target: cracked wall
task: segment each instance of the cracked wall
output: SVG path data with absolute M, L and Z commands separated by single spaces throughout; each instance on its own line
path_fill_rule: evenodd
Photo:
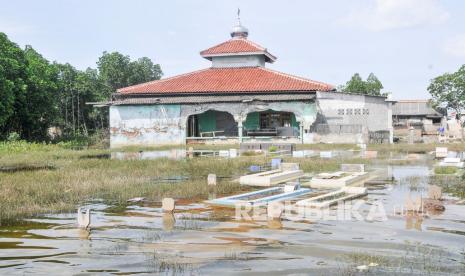
M 314 101 L 274 102 L 261 102 L 255 101 L 244 103 L 221 103 L 187 104 L 131 105 L 116 105 L 110 107 L 110 144 L 112 148 L 128 146 L 146 146 L 178 144 L 184 144 L 186 137 L 186 126 L 188 117 L 191 115 L 199 114 L 209 110 L 223 111 L 231 114 L 236 122 L 242 127 L 242 123 L 246 120 L 248 113 L 269 110 L 291 112 L 295 114 L 296 120 L 300 125 L 302 129 L 309 129 L 315 120 L 317 111 Z

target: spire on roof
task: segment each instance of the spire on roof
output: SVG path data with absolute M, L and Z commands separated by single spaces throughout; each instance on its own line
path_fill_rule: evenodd
M 240 19 L 240 9 L 238 8 L 237 12 L 237 16 L 238 24 L 235 26 L 233 28 L 230 34 L 232 38 L 247 38 L 248 36 L 248 30 L 246 27 L 242 26 Z

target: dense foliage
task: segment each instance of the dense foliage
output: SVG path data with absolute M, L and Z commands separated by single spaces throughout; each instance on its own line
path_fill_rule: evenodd
M 365 82 L 358 73 L 355 73 L 347 83 L 343 86 L 341 90 L 348 93 L 361 94 L 372 95 L 377 96 L 381 96 L 381 89 L 383 89 L 383 85 L 376 76 L 371 72 Z
M 446 73 L 433 79 L 428 87 L 428 91 L 431 95 L 435 105 L 448 109 L 454 110 L 457 114 L 457 116 L 463 111 L 465 110 L 465 65 L 462 65 L 457 72 L 450 73 Z
M 462 119 L 461 116 L 462 112 L 465 111 L 465 65 L 462 65 L 456 72 L 450 73 L 446 73 L 437 77 L 433 79 L 428 87 L 428 92 L 431 94 L 434 105 L 442 108 L 452 110 L 456 112 L 456 119 Z M 461 134 L 461 138 L 463 142 L 464 139 L 463 131 L 464 126 L 462 121 L 460 125 L 462 129 Z
M 119 88 L 162 78 L 162 72 L 160 66 L 154 63 L 146 56 L 133 61 L 129 57 L 117 52 L 108 53 L 104 52 L 98 60 L 96 69 L 79 70 L 69 64 L 51 63 L 42 56 L 29 45 L 22 49 L 8 38 L 4 33 L 0 33 L 0 140 L 11 140 L 24 139 L 30 141 L 46 141 L 56 137 L 67 139 L 74 139 L 78 137 L 88 137 L 108 127 L 108 110 L 104 108 L 96 108 L 86 103 L 105 101 Z

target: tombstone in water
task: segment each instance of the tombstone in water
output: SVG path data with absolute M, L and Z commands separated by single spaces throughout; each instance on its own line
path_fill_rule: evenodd
M 91 212 L 90 209 L 87 209 L 79 208 L 77 214 L 77 220 L 79 228 L 84 229 L 89 229 L 90 227 L 91 220 L 90 215 Z

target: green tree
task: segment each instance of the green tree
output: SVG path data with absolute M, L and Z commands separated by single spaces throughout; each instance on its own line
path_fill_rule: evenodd
M 17 131 L 21 134 L 22 138 L 29 140 L 43 140 L 47 139 L 47 130 L 56 120 L 59 115 L 57 100 L 58 84 L 57 86 L 58 74 L 57 68 L 51 64 L 30 46 L 26 46 L 24 53 L 27 64 L 26 73 L 27 71 L 27 78 L 26 82 L 27 86 L 26 92 L 17 97 L 15 105 L 16 107 L 16 119 L 20 121 Z
M 349 93 L 371 95 L 378 96 L 382 95 L 380 90 L 383 89 L 383 85 L 376 76 L 371 72 L 365 82 L 358 73 L 355 73 L 342 89 L 342 91 Z
M 365 83 L 366 89 L 367 94 L 371 95 L 380 96 L 381 94 L 381 89 L 383 89 L 383 85 L 382 84 L 376 76 L 372 73 L 370 73 Z
M 125 56 L 118 52 L 106 53 L 108 52 L 103 52 L 103 55 L 99 59 L 97 63 L 100 77 L 104 82 L 107 85 L 114 91 L 119 88 L 129 86 L 129 79 L 131 75 L 130 60 L 129 56 Z
M 26 61 L 22 49 L 16 44 L 10 41 L 6 35 L 0 32 L 0 110 L 0 136 L 5 137 L 13 128 L 13 126 L 7 123 L 14 118 L 15 110 L 15 106 L 16 99 L 25 93 L 27 89 L 25 81 L 27 77 L 26 72 Z
M 142 57 L 137 60 L 130 63 L 130 75 L 128 81 L 128 85 L 132 85 L 159 79 L 162 77 L 162 72 L 159 64 L 154 64 L 150 58 L 146 57 Z
M 435 105 L 446 107 L 445 108 L 454 110 L 457 114 L 457 116 L 460 116 L 461 112 L 465 110 L 465 65 L 462 65 L 459 70 L 453 73 L 446 73 L 433 79 L 428 87 L 428 91 L 431 95 Z M 463 124 L 461 124 L 462 129 L 461 134 L 463 142 Z
M 132 85 L 159 79 L 161 78 L 162 74 L 161 68 L 158 64 L 154 64 L 149 58 L 143 57 L 135 61 L 131 61 L 130 57 L 117 52 L 108 53 L 109 52 L 103 52 L 103 54 L 99 59 L 97 63 L 100 77 L 106 85 L 110 87 L 113 92 L 120 88 Z
M 347 83 L 343 89 L 344 92 L 360 94 L 365 94 L 366 92 L 366 87 L 365 83 L 361 77 L 358 73 L 355 73 Z
M 0 33 L 0 138 L 4 139 L 10 136 L 30 140 L 47 140 L 47 129 L 51 126 L 59 126 L 67 138 L 74 138 L 82 135 L 87 136 L 104 128 L 108 127 L 108 109 L 102 108 L 94 108 L 86 103 L 106 101 L 110 99 L 112 93 L 118 88 L 162 78 L 162 72 L 160 66 L 146 57 L 133 61 L 128 57 L 117 52 L 108 53 L 104 52 L 97 62 L 98 70 L 89 68 L 84 71 L 78 70 L 69 64 L 50 63 L 30 46 L 26 46 L 24 50 L 14 43 L 10 41 L 4 33 Z
M 60 97 L 59 107 L 61 115 L 57 124 L 64 130 L 64 134 L 69 137 L 80 135 L 87 135 L 107 126 L 107 111 L 100 109 L 96 109 L 85 103 L 109 100 L 111 91 L 100 78 L 97 70 L 88 68 L 86 71 L 80 71 L 69 64 L 55 64 L 59 72 L 59 83 Z

